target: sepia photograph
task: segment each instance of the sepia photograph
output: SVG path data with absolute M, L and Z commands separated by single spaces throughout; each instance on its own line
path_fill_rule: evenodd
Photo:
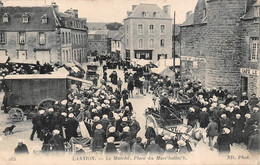
M 260 30 L 260 0 L 0 0 L 0 165 L 74 165 L 79 164 L 132 165 L 136 164 L 145 165 L 158 164 L 211 165 L 260 165 L 260 110 L 260 48 L 259 44 Z

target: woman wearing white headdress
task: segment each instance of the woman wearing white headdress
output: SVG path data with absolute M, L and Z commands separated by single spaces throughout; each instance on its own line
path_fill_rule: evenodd
M 78 123 L 79 121 L 79 126 L 81 134 L 82 137 L 85 138 L 90 138 L 90 135 L 88 131 L 84 122 L 85 120 L 85 112 L 84 108 L 80 108 L 80 110 L 79 108 L 80 112 L 77 117 Z
M 231 140 L 230 131 L 231 133 L 230 129 L 226 128 L 223 128 L 222 130 L 222 134 L 220 135 L 219 136 L 217 140 L 218 148 L 219 155 L 220 154 L 229 154 L 230 150 Z

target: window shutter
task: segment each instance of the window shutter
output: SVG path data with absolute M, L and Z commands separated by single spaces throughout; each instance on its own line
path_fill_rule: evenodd
M 36 41 L 40 46 L 40 33 L 38 31 L 37 36 L 37 41 Z
M 20 37 L 19 39 L 20 36 L 18 31 L 17 34 L 17 43 L 20 43 Z
M 46 44 L 46 33 L 44 33 L 44 44 Z
M 4 33 L 5 37 L 4 35 L 5 39 L 5 43 L 7 43 L 7 33 Z

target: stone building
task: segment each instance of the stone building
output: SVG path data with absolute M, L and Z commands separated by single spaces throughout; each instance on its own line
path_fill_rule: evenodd
M 260 66 L 259 58 L 258 54 L 259 50 L 259 0 L 230 0 L 226 1 L 220 0 L 198 0 L 194 13 L 188 12 L 186 16 L 186 21 L 181 26 L 180 40 L 181 44 L 181 72 L 182 78 L 186 78 L 202 82 L 207 87 L 211 88 L 216 87 L 222 87 L 233 93 L 238 94 L 245 91 L 250 94 L 255 93 L 260 97 L 260 80 L 259 76 Z
M 95 55 L 102 56 L 106 56 L 108 52 L 108 39 L 107 41 L 109 30 L 89 30 L 88 36 L 89 38 L 89 49 L 91 54 L 93 55 L 93 52 Z
M 88 33 L 86 25 L 86 19 L 78 18 L 78 11 L 73 9 L 68 9 L 65 13 L 59 12 L 59 7 L 53 2 L 51 6 L 37 7 L 23 7 L 3 6 L 3 3 L 0 3 L 0 56 L 8 56 L 12 59 L 17 59 L 22 61 L 27 60 L 37 60 L 41 63 L 54 63 L 58 62 L 61 64 L 76 60 L 79 62 L 84 62 L 86 58 L 88 46 Z
M 126 58 L 135 59 L 133 58 L 140 59 L 144 59 L 151 60 L 155 62 L 162 57 L 167 58 L 172 58 L 172 19 L 170 16 L 170 6 L 168 5 L 164 6 L 162 10 L 157 4 L 148 4 L 140 3 L 142 4 L 132 6 L 132 11 L 127 12 L 127 18 L 124 19 L 125 35 L 125 42 Z
M 123 26 L 118 30 L 117 30 L 115 34 L 112 36 L 111 41 L 111 58 L 114 58 L 116 60 L 121 59 L 125 59 L 125 51 L 124 34 L 124 28 Z

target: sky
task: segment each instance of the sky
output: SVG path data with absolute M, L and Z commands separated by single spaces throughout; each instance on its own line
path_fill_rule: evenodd
M 171 16 L 173 19 L 174 11 L 176 11 L 176 24 L 180 24 L 184 22 L 186 17 L 186 13 L 189 11 L 194 11 L 195 6 L 198 0 L 1 0 L 4 4 L 4 6 L 40 6 L 49 5 L 54 1 L 59 7 L 59 11 L 63 12 L 71 8 L 78 9 L 79 13 L 79 17 L 86 18 L 88 22 L 116 22 L 123 23 L 123 19 L 126 18 L 127 11 L 131 11 L 132 5 L 137 5 L 140 3 L 154 3 L 161 7 L 165 5 L 171 5 Z

